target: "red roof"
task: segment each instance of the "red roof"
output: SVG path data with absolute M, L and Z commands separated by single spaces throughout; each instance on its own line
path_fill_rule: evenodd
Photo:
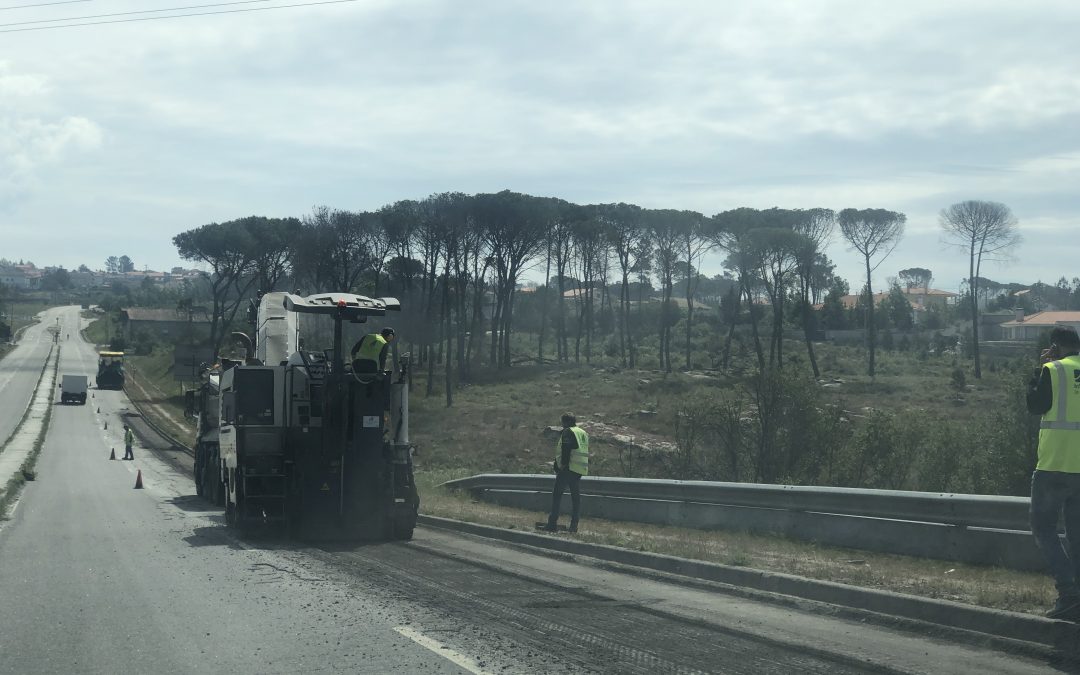
M 1019 321 L 1015 320 L 1005 322 L 999 325 L 1006 327 L 1013 327 L 1017 326 L 1030 325 L 1051 327 L 1061 324 L 1080 324 L 1080 311 L 1045 311 L 1031 315 Z

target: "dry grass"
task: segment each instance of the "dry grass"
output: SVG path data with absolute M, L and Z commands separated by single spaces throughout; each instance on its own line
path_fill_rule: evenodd
M 720 531 L 704 531 L 682 528 L 590 519 L 582 520 L 578 535 L 570 535 L 581 541 L 795 575 L 810 578 L 1012 611 L 1040 614 L 1053 604 L 1055 595 L 1052 583 L 1046 575 L 942 561 L 832 547 L 790 540 L 783 537 Z M 545 514 L 499 506 L 474 500 L 466 493 L 452 491 L 439 487 L 440 482 L 462 476 L 461 472 L 440 471 L 418 472 L 422 498 L 421 511 L 426 514 L 505 528 L 532 531 L 536 522 L 545 519 Z

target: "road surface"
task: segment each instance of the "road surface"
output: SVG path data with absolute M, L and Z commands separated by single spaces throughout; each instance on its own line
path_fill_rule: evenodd
M 173 462 L 139 444 L 134 462 L 107 460 L 112 447 L 122 456 L 122 423 L 132 411 L 122 392 L 96 391 L 86 406 L 56 406 L 38 465 L 38 480 L 29 483 L 9 522 L 0 524 L 0 673 L 74 672 L 241 673 L 351 672 L 389 673 L 676 672 L 773 673 L 953 672 L 1036 673 L 1057 671 L 1036 661 L 786 607 L 616 572 L 489 541 L 419 527 L 414 542 L 315 547 L 269 538 L 238 538 L 224 526 L 220 512 L 195 497 L 190 478 Z M 94 374 L 95 350 L 74 337 L 62 344 L 60 372 Z M 77 320 L 76 308 L 58 313 L 65 323 Z M 139 470 L 146 489 L 132 489 Z M 32 371 L 32 356 L 20 368 Z
M 16 348 L 0 361 L 0 444 L 9 437 L 19 422 L 30 400 L 53 341 L 53 335 L 46 329 L 60 326 L 56 319 L 73 319 L 70 323 L 65 322 L 61 330 L 77 333 L 78 313 L 69 309 L 52 308 L 43 313 L 42 321 L 26 328 L 22 335 Z M 62 332 L 61 340 L 65 339 Z

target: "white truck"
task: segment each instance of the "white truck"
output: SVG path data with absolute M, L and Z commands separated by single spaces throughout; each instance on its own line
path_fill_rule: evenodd
M 73 403 L 85 404 L 87 395 L 88 379 L 86 375 L 74 375 L 64 374 L 60 385 L 61 391 L 61 404 Z

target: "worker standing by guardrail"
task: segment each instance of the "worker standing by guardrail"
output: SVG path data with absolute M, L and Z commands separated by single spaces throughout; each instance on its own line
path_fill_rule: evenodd
M 568 486 L 572 502 L 572 513 L 569 532 L 577 532 L 580 514 L 580 481 L 583 475 L 588 475 L 589 451 L 589 435 L 577 425 L 576 417 L 568 412 L 562 415 L 561 422 L 563 429 L 556 444 L 555 461 L 553 465 L 556 475 L 551 511 L 547 522 L 542 529 L 549 531 L 556 531 L 562 496 Z
M 1038 462 L 1032 478 L 1030 519 L 1032 533 L 1054 578 L 1058 597 L 1054 607 L 1046 614 L 1049 618 L 1080 622 L 1080 462 L 1080 337 L 1073 328 L 1060 326 L 1053 329 L 1050 335 L 1051 347 L 1042 352 L 1040 369 L 1027 394 L 1028 412 L 1041 415 L 1038 450 Z M 1067 548 L 1063 546 L 1058 534 L 1057 523 L 1063 511 Z

